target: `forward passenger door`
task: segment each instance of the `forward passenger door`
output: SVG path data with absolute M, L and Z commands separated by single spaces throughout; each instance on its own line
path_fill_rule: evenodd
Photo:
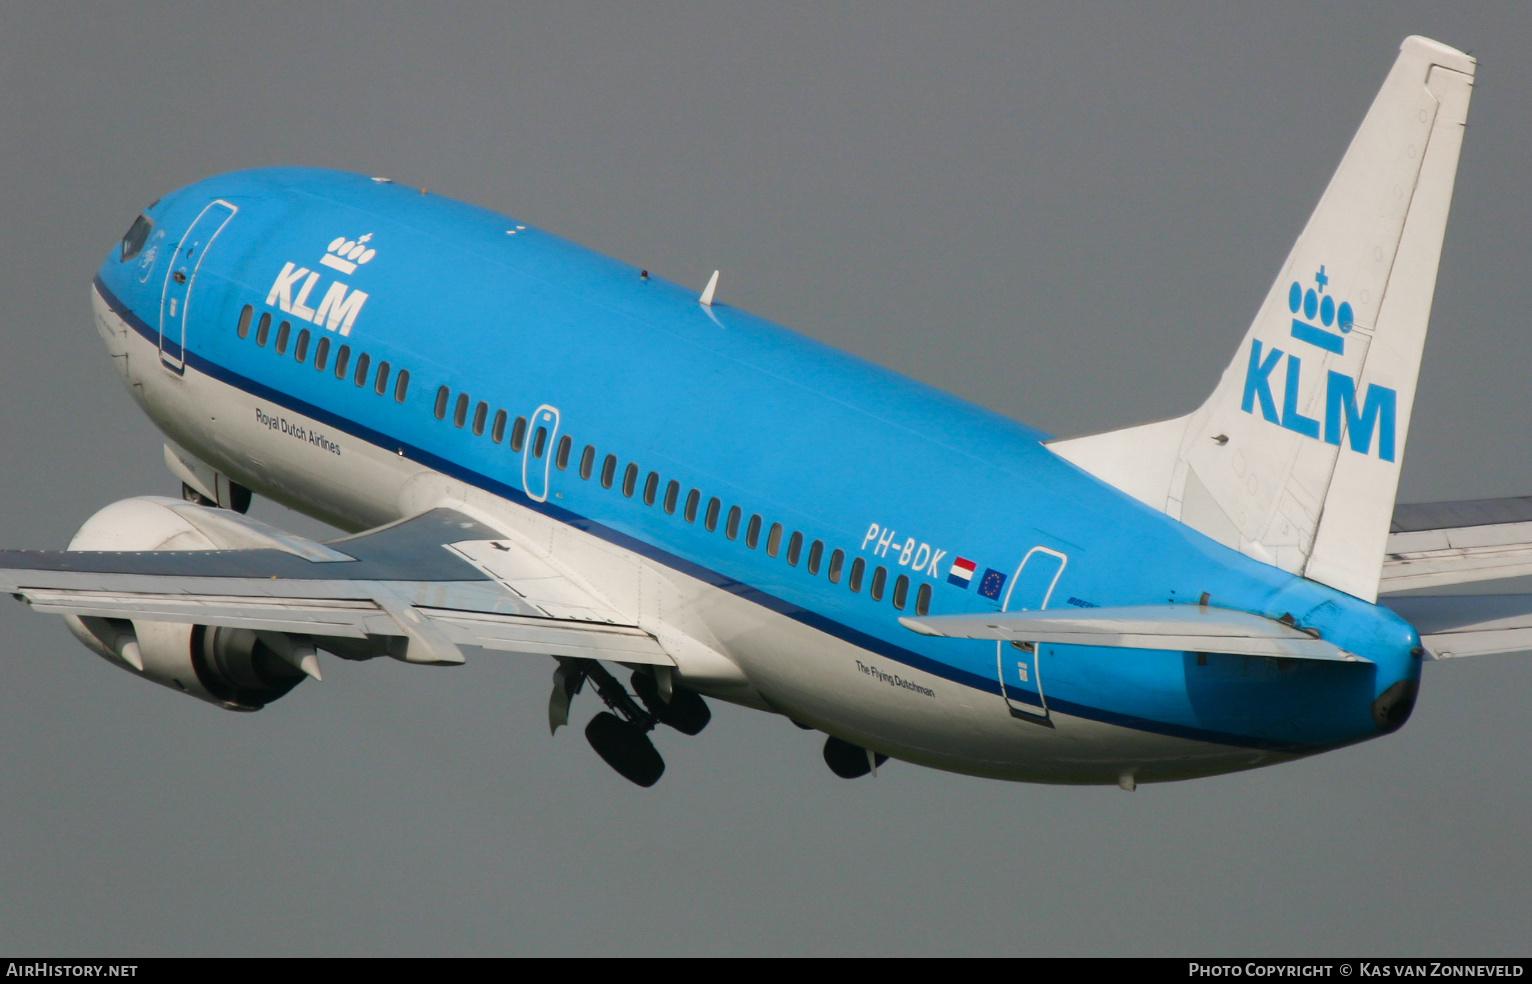
M 160 315 L 159 351 L 162 364 L 168 369 L 178 374 L 184 372 L 187 320 L 193 286 L 209 248 L 237 211 L 237 207 L 223 200 L 217 200 L 207 205 L 188 229 L 167 265 Z

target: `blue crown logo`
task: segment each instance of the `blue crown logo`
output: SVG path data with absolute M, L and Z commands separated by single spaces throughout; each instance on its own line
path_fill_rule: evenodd
M 1336 303 L 1334 296 L 1325 292 L 1330 280 L 1323 264 L 1314 276 L 1315 286 L 1306 289 L 1297 281 L 1292 283 L 1289 292 L 1289 307 L 1295 317 L 1292 323 L 1291 333 L 1293 337 L 1337 354 L 1343 354 L 1345 337 L 1354 328 L 1354 312 L 1349 302 Z M 1337 327 L 1341 335 L 1330 331 L 1331 326 Z M 1311 324 L 1317 319 L 1323 326 Z M 1297 317 L 1301 311 L 1302 321 Z

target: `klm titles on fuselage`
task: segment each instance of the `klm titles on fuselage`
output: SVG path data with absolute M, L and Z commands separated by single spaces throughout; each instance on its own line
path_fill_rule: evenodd
M 314 307 L 310 302 L 322 277 L 322 273 L 288 261 L 278 273 L 266 297 L 265 305 L 279 308 L 281 312 L 312 323 L 343 336 L 349 335 L 369 295 L 338 280 L 333 281 Z M 369 233 L 354 240 L 338 237 L 332 241 L 319 261 L 319 265 L 350 275 L 374 258 L 376 250 L 368 245 L 373 235 Z
M 1241 407 L 1244 412 L 1254 414 L 1258 410 L 1265 420 L 1304 436 L 1340 446 L 1344 434 L 1351 449 L 1365 455 L 1372 454 L 1374 432 L 1378 435 L 1376 456 L 1391 463 L 1396 460 L 1397 392 L 1391 388 L 1369 382 L 1359 410 L 1356 377 L 1329 369 L 1325 379 L 1325 407 L 1323 419 L 1303 415 L 1298 406 L 1303 376 L 1302 357 L 1252 339 Z M 1355 324 L 1350 302 L 1335 303 L 1334 296 L 1324 293 L 1330 281 L 1322 265 L 1315 277 L 1315 286 L 1306 290 L 1296 281 L 1290 286 L 1291 338 L 1337 356 L 1344 355 L 1346 341 Z M 1280 412 L 1272 388 L 1273 379 L 1285 358 Z
M 309 429 L 280 415 L 268 414 L 258 406 L 255 411 L 255 418 L 258 425 L 287 435 L 339 456 L 342 452 L 341 447 L 321 432 Z

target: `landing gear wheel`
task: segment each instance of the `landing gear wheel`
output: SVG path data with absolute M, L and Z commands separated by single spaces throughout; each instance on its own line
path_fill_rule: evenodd
M 623 777 L 642 787 L 652 787 L 661 777 L 665 769 L 663 760 L 643 730 L 609 712 L 601 712 L 591 719 L 585 730 L 587 739 L 598 755 Z
M 681 686 L 674 686 L 669 703 L 662 700 L 655 677 L 646 673 L 636 672 L 632 678 L 633 689 L 656 720 L 690 736 L 699 734 L 711 721 L 711 712 L 705 700 L 697 693 Z
M 881 765 L 888 760 L 888 756 L 880 753 L 870 753 L 868 750 L 832 736 L 826 740 L 823 752 L 824 761 L 836 775 L 845 779 L 854 779 L 868 774 L 873 770 L 874 764 Z

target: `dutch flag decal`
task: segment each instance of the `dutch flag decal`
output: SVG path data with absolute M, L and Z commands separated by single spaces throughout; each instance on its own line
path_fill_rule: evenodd
M 959 557 L 953 563 L 949 571 L 948 579 L 950 583 L 966 589 L 975 573 L 977 564 L 973 561 Z

